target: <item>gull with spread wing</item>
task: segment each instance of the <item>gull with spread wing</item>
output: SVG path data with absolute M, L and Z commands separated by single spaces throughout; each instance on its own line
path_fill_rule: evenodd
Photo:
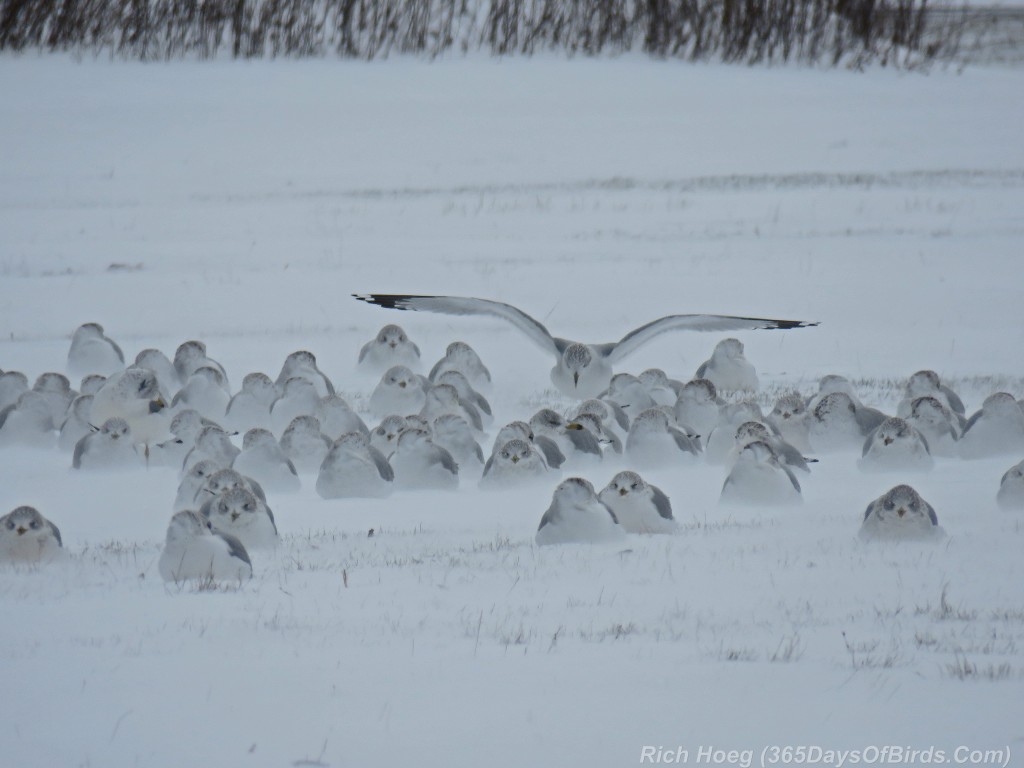
M 501 302 L 468 297 L 373 294 L 352 294 L 357 300 L 387 308 L 430 312 L 454 315 L 490 315 L 503 318 L 517 327 L 539 346 L 553 355 L 557 361 L 551 372 L 551 380 L 562 393 L 581 399 L 595 397 L 607 389 L 613 373 L 612 366 L 657 335 L 672 330 L 683 330 L 720 332 L 761 329 L 785 329 L 812 326 L 818 324 L 800 321 L 699 314 L 670 315 L 648 323 L 630 332 L 616 343 L 586 344 L 552 336 L 544 325 L 515 307 Z

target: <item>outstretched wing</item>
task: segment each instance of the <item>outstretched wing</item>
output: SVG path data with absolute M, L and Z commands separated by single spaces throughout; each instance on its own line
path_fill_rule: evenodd
M 516 326 L 545 351 L 559 359 L 567 343 L 554 339 L 546 328 L 538 321 L 511 305 L 489 300 L 467 297 L 404 295 L 376 294 L 352 294 L 355 299 L 390 309 L 421 311 L 453 315 L 489 315 L 501 318 Z
M 656 336 L 669 331 L 680 330 L 715 332 L 766 329 L 789 329 L 816 326 L 816 322 L 715 315 L 690 314 L 666 316 L 642 326 L 628 333 L 617 343 L 597 345 L 599 353 L 613 363 L 627 356 Z

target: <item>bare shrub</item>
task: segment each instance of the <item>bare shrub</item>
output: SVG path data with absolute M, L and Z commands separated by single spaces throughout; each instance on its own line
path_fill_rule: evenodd
M 224 53 L 237 58 L 339 56 L 372 59 L 396 53 L 436 56 L 452 51 L 484 50 L 496 55 L 529 55 L 541 49 L 593 56 L 638 51 L 657 57 L 759 64 L 792 61 L 859 67 L 872 62 L 912 68 L 956 55 L 965 26 L 964 16 L 946 8 L 932 14 L 925 0 L 491 0 L 155 0 L 0 0 L 0 48 L 89 51 L 145 60 L 194 56 L 206 59 Z

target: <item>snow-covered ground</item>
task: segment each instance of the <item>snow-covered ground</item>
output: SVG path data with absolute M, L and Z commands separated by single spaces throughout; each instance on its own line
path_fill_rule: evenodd
M 131 64 L 29 56 L 0 58 L 0 370 L 63 371 L 71 330 L 98 320 L 129 355 L 199 337 L 237 385 L 250 370 L 276 375 L 287 353 L 309 348 L 351 403 L 364 410 L 372 383 L 355 376 L 356 353 L 383 323 L 401 322 L 431 363 L 454 338 L 470 341 L 493 372 L 496 425 L 568 403 L 547 380 L 551 361 L 502 321 L 388 312 L 351 300 L 353 291 L 443 293 L 503 299 L 539 317 L 555 334 L 602 343 L 665 313 L 710 312 L 821 321 L 813 330 L 738 333 L 761 376 L 765 404 L 788 387 L 809 393 L 826 372 L 850 376 L 866 402 L 892 412 L 908 374 L 929 367 L 959 388 L 971 412 L 996 389 L 1024 397 L 1024 142 L 1024 70 L 975 68 L 922 74 L 698 66 L 628 57 L 613 61 L 511 60 Z M 0 513 L 31 503 L 62 527 L 68 558 L 40 569 L 0 568 L 0 766 L 623 766 L 640 764 L 644 747 L 729 750 L 808 745 L 826 749 L 919 748 L 1009 750 L 1008 765 L 1024 765 L 1024 570 L 1022 517 L 996 508 L 999 476 L 1022 455 L 970 462 L 946 459 L 920 478 L 861 474 L 852 455 L 826 456 L 803 481 L 804 505 L 783 511 L 719 506 L 722 467 L 700 465 L 642 473 L 669 493 L 681 530 L 676 536 L 630 537 L 625 546 L 535 547 L 532 536 L 557 480 L 534 490 L 483 492 L 467 477 L 457 493 L 398 493 L 383 501 L 322 501 L 306 475 L 299 494 L 269 496 L 284 539 L 277 553 L 253 553 L 254 579 L 209 590 L 161 582 L 156 566 L 178 480 L 171 469 L 107 475 L 72 471 L 68 454 L 5 450 L 0 457 Z M 864 545 L 855 538 L 866 503 L 908 478 L 934 507 L 950 538 L 940 545 Z M 657 339 L 618 368 L 635 372 L 654 365 L 687 380 L 721 336 L 677 333 Z M 581 473 L 603 488 L 618 466 L 612 460 Z

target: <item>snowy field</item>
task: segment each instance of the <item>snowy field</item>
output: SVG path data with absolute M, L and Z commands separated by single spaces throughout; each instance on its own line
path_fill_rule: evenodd
M 679 65 L 629 57 L 612 61 L 516 60 L 129 64 L 30 56 L 0 58 L 0 370 L 63 371 L 72 330 L 99 321 L 129 356 L 202 338 L 237 386 L 250 370 L 276 376 L 287 353 L 307 348 L 363 417 L 374 381 L 356 375 L 357 350 L 387 322 L 401 322 L 431 364 L 454 338 L 470 342 L 493 372 L 495 425 L 573 404 L 550 386 L 548 358 L 502 321 L 386 311 L 351 300 L 352 292 L 444 293 L 506 300 L 541 319 L 557 335 L 603 343 L 666 313 L 707 312 L 821 321 L 817 329 L 737 333 L 762 380 L 761 404 L 792 388 L 809 395 L 827 372 L 850 377 L 864 402 L 893 413 L 908 374 L 931 367 L 961 392 L 969 414 L 998 389 L 1024 397 L 1024 98 L 1024 70 L 979 67 L 922 74 Z M 862 474 L 852 453 L 825 456 L 802 481 L 804 504 L 791 510 L 720 506 L 723 467 L 702 464 L 641 473 L 668 493 L 681 528 L 675 536 L 630 536 L 625 545 L 537 547 L 532 539 L 558 478 L 538 488 L 484 493 L 468 475 L 457 492 L 396 493 L 386 500 L 323 501 L 306 474 L 299 493 L 268 495 L 284 541 L 275 553 L 253 552 L 254 579 L 210 588 L 163 583 L 156 568 L 178 480 L 170 468 L 109 475 L 72 470 L 68 453 L 6 450 L 0 456 L 0 513 L 31 503 L 62 528 L 67 557 L 43 568 L 0 567 L 0 766 L 332 766 L 633 766 L 651 746 L 698 761 L 698 749 L 752 750 L 751 765 L 772 745 L 862 751 L 862 763 L 885 764 L 871 748 L 942 749 L 951 764 L 1024 765 L 1024 517 L 996 507 L 999 478 L 1021 455 L 973 461 L 943 458 L 924 476 Z M 856 536 L 867 503 L 907 480 L 934 506 L 949 539 L 939 544 L 865 545 Z M 635 373 L 654 365 L 686 381 L 723 335 L 674 333 L 659 338 L 617 367 Z M 579 472 L 601 489 L 622 463 L 610 458 Z

